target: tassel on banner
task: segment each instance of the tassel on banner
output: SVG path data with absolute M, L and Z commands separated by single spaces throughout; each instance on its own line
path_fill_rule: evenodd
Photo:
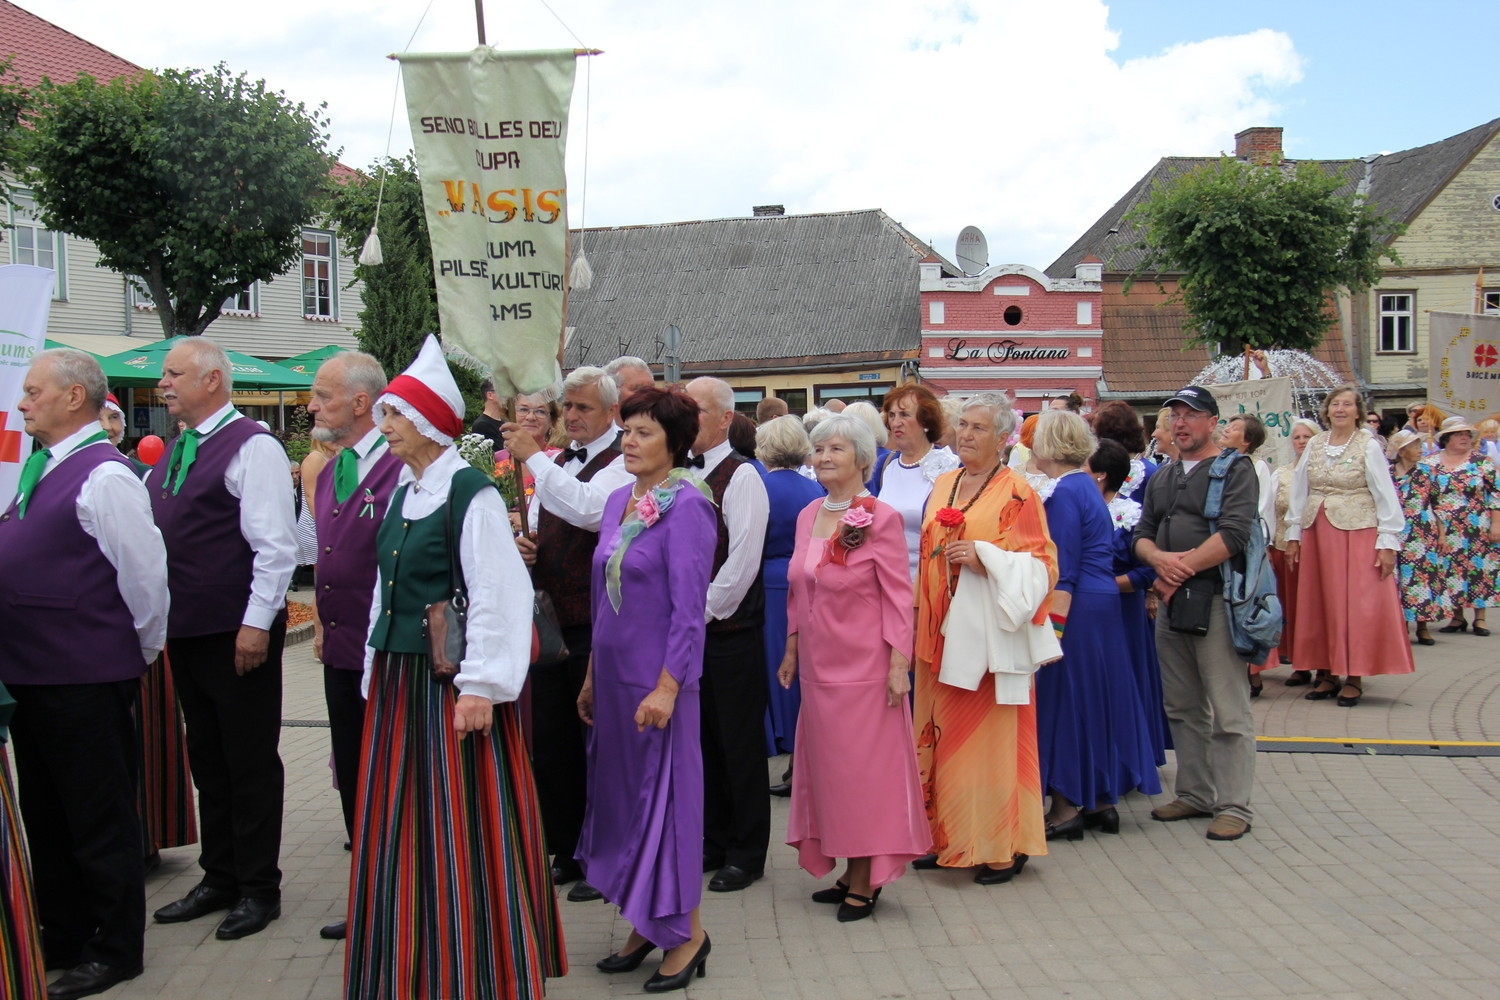
M 571 266 L 569 281 L 569 288 L 573 290 L 586 290 L 590 288 L 592 281 L 593 273 L 584 252 L 580 249 Z
M 364 243 L 358 258 L 358 264 L 366 266 L 375 266 L 383 263 L 383 256 L 380 242 L 376 228 L 372 225 L 369 235 Z

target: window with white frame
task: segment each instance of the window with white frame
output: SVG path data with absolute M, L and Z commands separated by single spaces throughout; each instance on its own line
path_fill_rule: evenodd
M 1415 351 L 1414 310 L 1414 295 L 1410 293 L 1381 293 L 1379 297 L 1379 338 L 1378 351 L 1384 353 L 1410 353 Z
M 1500 290 L 1485 290 L 1483 293 L 1483 313 L 1489 315 L 1500 315 Z
M 336 319 L 335 270 L 333 237 L 331 233 L 307 230 L 302 233 L 303 249 L 302 282 L 304 317 L 308 319 Z
M 66 247 L 64 235 L 47 229 L 40 219 L 30 191 L 15 191 L 12 196 L 9 215 L 10 263 L 47 267 L 56 273 L 53 299 L 62 300 L 67 298 L 66 277 Z
M 259 283 L 255 281 L 250 288 L 225 299 L 221 307 L 221 315 L 253 317 L 258 315 L 258 297 Z M 151 294 L 139 278 L 133 276 L 127 278 L 133 307 L 140 310 L 154 310 L 156 305 Z

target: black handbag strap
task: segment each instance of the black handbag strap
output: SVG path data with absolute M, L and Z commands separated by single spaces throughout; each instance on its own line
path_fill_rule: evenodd
M 455 522 L 460 515 L 459 504 L 454 502 L 456 497 L 462 501 L 462 514 L 466 514 L 473 499 L 485 485 L 491 485 L 489 480 L 480 472 L 473 470 L 473 477 L 466 476 L 466 470 L 461 470 L 450 483 L 448 497 L 445 503 L 444 518 L 445 542 L 449 556 L 449 590 L 462 609 L 467 607 L 468 597 L 458 546 L 454 543 L 456 538 L 461 538 L 461 527 L 455 527 Z

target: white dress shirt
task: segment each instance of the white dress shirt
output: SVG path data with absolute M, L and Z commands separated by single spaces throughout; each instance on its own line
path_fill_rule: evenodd
M 514 701 L 519 697 L 530 664 L 533 589 L 518 550 L 503 501 L 496 490 L 480 490 L 468 507 L 460 530 L 459 556 L 468 598 L 465 657 L 454 680 L 458 693 L 484 697 L 493 703 Z M 451 445 L 424 472 L 419 480 L 407 465 L 398 477 L 398 487 L 409 484 L 401 509 L 401 516 L 412 521 L 434 514 L 447 503 L 454 474 L 470 466 Z M 365 657 L 361 691 L 367 698 L 375 654 L 368 641 L 380 616 L 383 583 L 377 573 Z
M 1401 536 L 1405 529 L 1405 517 L 1384 455 L 1371 436 L 1365 433 L 1365 464 L 1366 482 L 1373 498 L 1377 517 L 1377 549 L 1399 550 Z M 1288 502 L 1286 541 L 1300 541 L 1302 529 L 1301 520 L 1309 492 L 1307 464 L 1314 450 L 1310 447 L 1305 449 L 1295 468 Z M 1333 447 L 1324 444 L 1324 451 L 1329 465 L 1339 461 L 1348 445 Z
M 251 593 L 241 624 L 268 631 L 285 603 L 285 595 L 297 563 L 295 504 L 289 474 L 290 463 L 280 441 L 268 434 L 254 434 L 225 467 L 224 484 L 229 493 L 240 501 L 240 532 L 254 553 Z M 197 425 L 204 430 L 200 444 L 229 423 L 245 418 L 229 403 Z
M 356 470 L 359 482 L 363 483 L 365 479 L 378 460 L 384 456 L 389 449 L 377 426 L 367 432 L 352 448 L 356 456 Z
M 625 470 L 623 456 L 619 456 L 605 468 L 600 470 L 587 483 L 576 479 L 586 463 L 572 457 L 561 466 L 540 450 L 525 463 L 534 478 L 535 492 L 528 513 L 531 532 L 536 530 L 538 505 L 576 528 L 598 532 L 605 503 L 611 494 L 623 486 L 634 483 L 634 476 Z M 602 436 L 584 446 L 590 461 L 601 451 L 611 446 L 619 433 L 612 425 Z M 573 442 L 575 450 L 579 443 Z
M 722 513 L 728 530 L 729 542 L 727 559 L 709 584 L 706 608 L 706 621 L 728 618 L 736 611 L 760 571 L 767 523 L 769 516 L 769 501 L 761 476 L 752 464 L 744 462 L 735 471 L 725 489 L 722 506 Z M 706 478 L 733 449 L 727 440 L 705 451 L 702 476 Z
M 130 466 L 110 462 L 93 469 L 81 487 L 75 506 L 81 529 L 99 544 L 101 552 L 117 573 L 115 583 L 134 621 L 144 662 L 151 663 L 164 647 L 170 599 L 167 587 L 166 547 L 153 519 L 148 491 Z M 43 478 L 100 428 L 92 422 L 50 447 L 51 457 L 43 467 Z M 106 440 L 88 446 L 115 449 Z M 94 585 L 94 581 L 77 581 L 80 588 Z

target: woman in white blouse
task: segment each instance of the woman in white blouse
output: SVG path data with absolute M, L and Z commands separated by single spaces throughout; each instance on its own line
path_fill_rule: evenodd
M 883 400 L 882 411 L 888 433 L 887 442 L 890 452 L 877 465 L 869 485 L 871 492 L 900 513 L 904 522 L 910 575 L 916 581 L 919 562 L 918 556 L 924 511 L 934 482 L 939 475 L 962 464 L 953 452 L 935 444 L 946 432 L 944 411 L 936 396 L 924 386 L 912 383 L 892 389 Z
M 1363 676 L 1412 672 L 1414 667 L 1397 588 L 1395 565 L 1405 521 L 1383 454 L 1363 422 L 1366 407 L 1356 386 L 1346 385 L 1332 391 L 1324 401 L 1322 416 L 1329 430 L 1310 440 L 1295 471 L 1288 508 L 1285 558 L 1288 565 L 1298 567 L 1297 628 L 1292 658 L 1300 668 L 1316 670 L 1317 683 L 1305 698 L 1320 701 L 1336 695 L 1340 706 L 1353 707 L 1363 697 Z

